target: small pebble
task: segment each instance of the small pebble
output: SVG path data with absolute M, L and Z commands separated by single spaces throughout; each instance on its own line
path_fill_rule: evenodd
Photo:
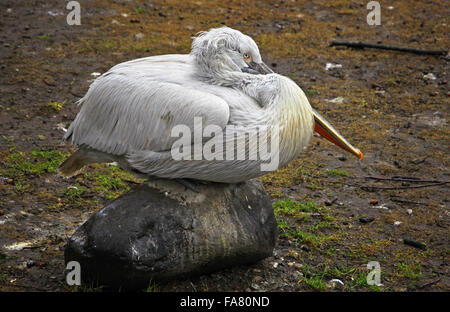
M 344 103 L 345 99 L 342 97 L 337 97 L 329 100 L 327 99 L 326 101 L 330 103 L 336 104 L 340 104 Z
M 343 286 L 344 286 L 344 284 L 341 280 L 337 279 L 334 279 L 330 280 L 328 284 L 330 285 L 328 286 L 334 287 L 337 285 L 335 284 L 339 284 Z
M 325 71 L 326 69 L 327 71 L 331 69 L 338 68 L 342 68 L 342 64 L 336 64 L 330 63 L 326 63 Z
M 403 241 L 404 241 L 404 244 L 408 245 L 424 250 L 426 249 L 426 245 L 420 242 L 410 239 L 405 238 Z
M 374 221 L 375 218 L 373 217 L 362 217 L 358 220 L 362 223 L 369 223 L 373 221 Z
M 303 264 L 299 263 L 294 263 L 294 267 L 297 269 L 301 269 L 303 266 Z
M 303 244 L 300 248 L 305 251 L 308 252 L 310 251 L 310 248 L 308 246 L 304 245 Z
M 432 73 L 429 73 L 425 75 L 424 74 L 423 79 L 428 80 L 436 80 L 436 76 Z

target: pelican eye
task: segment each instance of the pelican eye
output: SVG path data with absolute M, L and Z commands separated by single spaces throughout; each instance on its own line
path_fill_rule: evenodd
M 247 63 L 252 61 L 252 59 L 251 55 L 247 54 L 249 53 L 244 53 L 243 56 L 244 59 Z

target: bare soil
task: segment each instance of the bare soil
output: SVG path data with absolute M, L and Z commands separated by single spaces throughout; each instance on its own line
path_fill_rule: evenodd
M 55 174 L 55 167 L 73 150 L 62 142 L 62 126 L 67 128 L 77 113 L 76 100 L 82 97 L 95 77 L 92 72 L 103 73 L 116 63 L 151 55 L 189 52 L 191 37 L 199 31 L 226 24 L 252 36 L 258 44 L 264 59 L 276 72 L 290 77 L 302 87 L 313 106 L 363 152 L 365 156 L 361 162 L 317 136 L 300 158 L 281 170 L 261 178 L 273 199 L 280 232 L 274 255 L 252 266 L 238 267 L 193 279 L 148 287 L 153 291 L 450 291 L 448 184 L 423 181 L 449 182 L 449 129 L 447 123 L 449 114 L 449 58 L 370 49 L 352 49 L 328 46 L 334 38 L 426 49 L 449 50 L 450 10 L 446 1 L 381 1 L 381 26 L 369 26 L 366 22 L 367 11 L 365 1 L 232 1 L 226 4 L 222 1 L 81 1 L 81 26 L 69 26 L 66 22 L 67 9 L 62 1 L 24 1 L 3 0 L 0 6 L 0 291 L 98 291 L 93 285 L 70 287 L 65 283 L 63 251 L 66 239 L 93 213 L 140 182 L 117 169 L 103 165 L 90 166 L 81 176 L 65 180 Z M 378 261 L 381 268 L 381 286 L 368 285 L 366 279 L 369 261 Z M 423 250 L 404 243 L 405 238 L 424 244 Z M 341 64 L 341 68 L 326 70 L 326 63 Z M 385 178 L 389 180 L 375 180 L 367 177 Z M 403 181 L 394 181 L 395 177 L 402 177 Z

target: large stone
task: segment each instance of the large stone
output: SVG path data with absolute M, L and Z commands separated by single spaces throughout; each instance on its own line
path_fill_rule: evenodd
M 272 255 L 276 237 L 276 224 L 270 200 L 260 181 L 255 179 L 239 184 L 209 184 L 199 186 L 199 194 L 187 189 L 176 182 L 168 180 L 155 180 L 142 185 L 115 200 L 88 219 L 74 234 L 69 240 L 65 250 L 65 262 L 76 261 L 80 262 L 82 284 L 106 285 L 112 287 L 130 290 L 146 288 L 150 281 L 161 282 L 198 275 L 237 265 L 251 264 Z

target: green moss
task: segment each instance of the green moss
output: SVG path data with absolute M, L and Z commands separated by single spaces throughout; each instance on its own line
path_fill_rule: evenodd
M 326 170 L 326 174 L 330 176 L 348 176 L 351 174 L 347 171 L 345 170 L 333 169 L 329 169 L 331 170 Z
M 364 272 L 360 272 L 355 276 L 353 276 L 353 286 L 358 287 L 364 287 L 368 286 L 367 281 L 367 274 Z
M 398 264 L 397 269 L 397 276 L 406 278 L 411 279 L 417 279 L 423 277 L 421 265 L 420 264 L 401 262 L 403 263 Z
M 290 215 L 292 216 L 297 214 L 300 212 L 310 212 L 308 213 L 320 211 L 316 203 L 314 202 L 310 202 L 302 203 L 295 201 L 290 200 L 292 199 L 285 199 L 277 202 L 273 204 L 274 211 L 275 215 L 281 215 L 279 214 Z
M 14 184 L 15 192 L 19 194 L 22 194 L 28 191 L 31 187 L 28 183 L 20 181 L 15 181 Z
M 62 101 L 64 102 L 51 101 L 46 105 L 51 109 L 55 111 L 60 111 L 62 109 L 66 102 L 66 100 Z
M 305 276 L 301 281 L 305 282 L 305 283 L 313 289 L 318 291 L 322 291 L 326 289 L 326 284 L 324 281 L 322 276 L 318 275 L 315 276 L 307 278 Z
M 149 283 L 148 288 L 147 286 L 146 292 L 157 292 L 159 291 L 159 287 L 152 279 Z
M 42 40 L 46 40 L 50 39 L 50 34 L 44 34 L 42 35 L 38 35 L 37 38 Z
M 84 189 L 80 187 L 74 186 L 73 187 L 69 187 L 65 190 L 64 195 L 71 199 L 73 199 L 79 197 L 84 193 Z
M 304 276 L 299 281 L 299 283 L 303 283 L 305 284 L 314 290 L 318 291 L 322 291 L 326 289 L 327 285 L 325 280 L 328 278 L 329 272 L 328 266 L 320 266 L 314 267 L 310 265 L 306 264 L 302 268 L 302 272 Z
M 12 149 L 6 153 L 3 159 L 6 169 L 0 168 L 0 175 L 15 179 L 19 179 L 26 175 L 31 175 L 40 176 L 49 173 L 54 173 L 67 155 L 67 153 L 59 150 L 34 150 L 30 152 L 23 152 Z
M 295 241 L 296 244 L 303 244 L 316 247 L 319 247 L 331 238 L 325 235 L 319 235 L 309 232 L 303 231 L 293 226 L 289 226 L 284 220 L 278 220 L 278 228 L 280 231 L 280 237 L 289 239 Z
M 91 183 L 93 191 L 98 194 L 108 199 L 113 199 L 129 191 L 130 189 L 129 183 L 126 181 L 131 181 L 139 183 L 141 180 L 135 178 L 132 174 L 125 171 L 115 166 L 109 166 L 105 164 L 98 165 L 91 165 L 95 170 L 89 170 L 83 174 L 85 180 Z

